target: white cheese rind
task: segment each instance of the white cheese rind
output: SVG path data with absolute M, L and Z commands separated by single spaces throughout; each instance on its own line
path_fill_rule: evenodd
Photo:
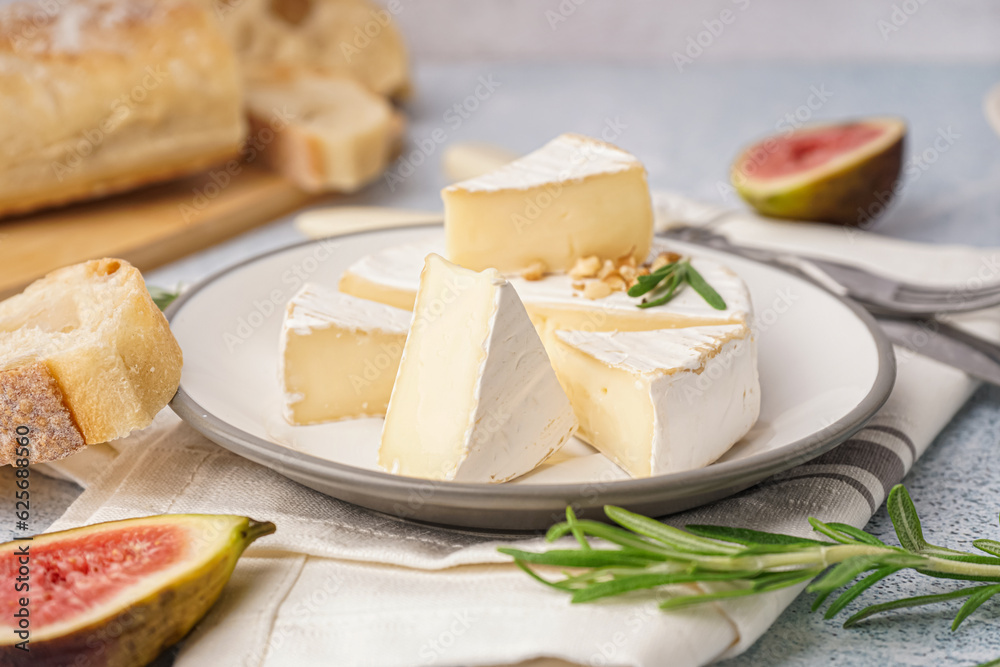
M 580 180 L 592 176 L 611 173 L 619 173 L 630 169 L 643 168 L 641 163 L 629 153 L 611 144 L 576 134 L 564 134 L 557 137 L 538 150 L 479 176 L 465 180 L 447 187 L 445 191 L 493 192 L 509 189 L 524 190 L 548 185 L 557 182 Z
M 531 471 L 564 444 L 574 433 L 577 424 L 567 396 L 562 391 L 543 346 L 513 288 L 495 270 L 477 273 L 458 267 L 435 255 L 430 255 L 423 273 L 411 331 L 408 336 L 386 417 L 379 452 L 379 464 L 386 472 L 442 480 L 495 483 L 507 481 Z
M 298 425 L 384 414 L 412 315 L 410 312 L 337 292 L 315 284 L 305 284 L 289 302 L 281 331 L 278 373 L 284 395 L 284 416 L 289 423 Z
M 551 345 L 553 362 L 581 420 L 580 435 L 635 477 L 679 472 L 703 467 L 718 459 L 751 429 L 760 414 L 760 395 L 755 337 L 745 325 L 728 325 L 659 331 L 619 332 L 556 331 L 557 343 Z M 580 353 L 591 361 L 581 360 Z

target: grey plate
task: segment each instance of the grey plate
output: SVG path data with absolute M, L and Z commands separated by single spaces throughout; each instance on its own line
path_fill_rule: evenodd
M 500 485 L 436 482 L 386 474 L 358 461 L 351 450 L 367 451 L 377 439 L 377 420 L 293 428 L 280 421 L 280 396 L 276 371 L 278 335 L 284 306 L 302 279 L 333 285 L 345 267 L 361 256 L 386 246 L 435 234 L 435 228 L 410 227 L 355 233 L 329 240 L 307 242 L 269 252 L 218 272 L 190 289 L 169 308 L 166 314 L 186 356 L 180 388 L 170 405 L 179 416 L 211 440 L 228 449 L 322 493 L 372 509 L 415 520 L 481 529 L 527 530 L 544 528 L 561 519 L 568 504 L 585 515 L 598 516 L 600 507 L 610 503 L 655 516 L 681 511 L 735 494 L 769 476 L 808 461 L 842 443 L 865 424 L 888 398 L 896 376 L 893 350 L 871 316 L 858 307 L 781 270 L 715 251 L 692 248 L 693 253 L 720 258 L 748 281 L 757 308 L 763 407 L 761 423 L 721 461 L 702 469 L 641 479 L 581 475 L 569 466 L 549 469 L 544 477 Z M 316 455 L 326 441 L 334 451 Z

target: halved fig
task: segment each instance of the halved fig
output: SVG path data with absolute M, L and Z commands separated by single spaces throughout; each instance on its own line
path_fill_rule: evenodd
M 763 215 L 780 218 L 826 222 L 854 226 L 867 224 L 883 212 L 898 189 L 906 129 L 905 122 L 897 118 L 871 118 L 837 124 L 805 126 L 788 133 L 769 137 L 745 149 L 734 163 L 731 172 L 731 181 L 741 196 Z
M 0 592 L 0 665 L 45 667 L 83 664 L 92 667 L 136 667 L 149 664 L 165 649 L 185 636 L 218 598 L 244 549 L 254 540 L 275 531 L 274 524 L 231 515 L 164 515 L 92 525 L 0 545 L 0 579 L 6 583 Z

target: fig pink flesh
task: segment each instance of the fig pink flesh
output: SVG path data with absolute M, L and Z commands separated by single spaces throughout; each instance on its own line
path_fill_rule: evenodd
M 32 628 L 37 631 L 48 625 L 81 615 L 106 602 L 125 589 L 142 583 L 147 576 L 167 568 L 182 559 L 188 551 L 189 532 L 185 527 L 173 525 L 149 525 L 131 527 L 82 536 L 69 536 L 64 539 L 42 544 L 22 543 L 30 546 L 30 593 L 17 593 L 13 585 L 5 587 L 0 595 L 0 626 L 12 627 L 11 620 L 19 605 L 18 597 L 29 597 Z M 0 560 L 0 580 L 14 582 L 19 573 L 18 553 L 5 553 Z
M 806 171 L 822 165 L 844 153 L 859 147 L 882 135 L 888 128 L 870 124 L 854 124 L 843 126 L 803 130 L 782 137 L 769 140 L 777 143 L 770 151 L 761 143 L 747 150 L 748 160 L 756 163 L 750 172 L 755 179 L 777 178 Z

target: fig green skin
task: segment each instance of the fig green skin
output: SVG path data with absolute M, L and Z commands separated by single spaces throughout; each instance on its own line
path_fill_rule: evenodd
M 246 517 L 231 517 L 242 520 L 235 524 L 224 547 L 218 551 L 201 567 L 164 586 L 127 608 L 113 610 L 107 617 L 63 635 L 37 641 L 31 638 L 28 653 L 8 644 L 0 647 L 0 664 L 15 667 L 140 667 L 150 663 L 167 648 L 181 640 L 216 602 L 245 548 L 258 538 L 275 532 L 275 524 L 268 522 L 259 522 Z M 61 534 L 84 533 L 88 527 L 65 531 Z M 218 515 L 200 515 L 206 520 L 219 519 Z M 189 518 L 199 515 L 177 515 Z
M 746 156 L 746 152 L 738 158 L 731 173 L 731 180 L 739 195 L 762 215 L 776 218 L 824 222 L 843 225 L 868 227 L 887 207 L 898 188 L 903 157 L 905 138 L 905 133 L 899 139 L 878 153 L 862 158 L 857 162 L 802 181 L 780 192 L 769 192 L 756 188 L 752 174 L 746 177 L 740 170 Z

